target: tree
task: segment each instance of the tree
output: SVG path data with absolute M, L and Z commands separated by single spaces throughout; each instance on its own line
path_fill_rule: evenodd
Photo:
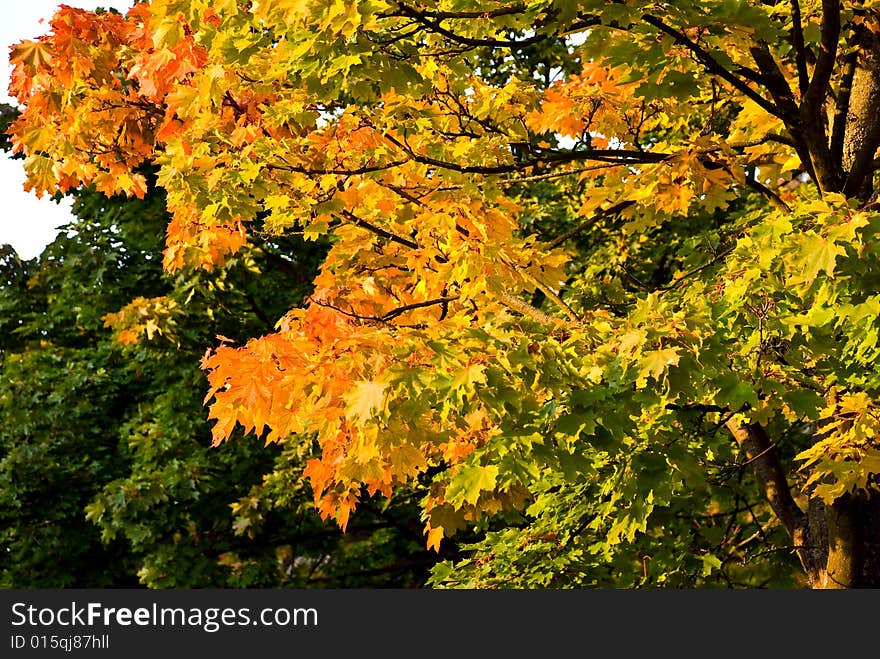
M 284 314 L 271 335 L 214 349 L 204 360 L 216 444 L 240 428 L 292 450 L 318 444 L 305 469 L 320 512 L 345 528 L 354 509 L 419 477 L 431 481 L 421 509 L 429 548 L 467 527 L 483 532 L 468 560 L 443 564 L 433 572 L 435 585 L 793 585 L 844 587 L 880 585 L 880 498 L 875 494 L 878 463 L 877 227 L 873 172 L 880 137 L 878 11 L 870 1 L 711 2 L 581 1 L 487 2 L 155 0 L 136 5 L 126 17 L 62 8 L 49 35 L 14 47 L 12 90 L 27 108 L 11 130 L 37 195 L 88 182 L 107 193 L 144 194 L 148 184 L 136 167 L 155 162 L 171 213 L 163 264 L 169 272 L 218 267 L 256 235 L 296 235 L 332 243 L 307 303 Z

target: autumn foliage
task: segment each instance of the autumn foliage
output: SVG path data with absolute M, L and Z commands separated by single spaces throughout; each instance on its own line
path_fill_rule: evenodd
M 795 558 L 812 586 L 877 584 L 880 576 L 867 558 L 880 552 L 875 475 L 880 472 L 877 279 L 879 217 L 873 207 L 873 160 L 880 138 L 876 112 L 866 111 L 880 86 L 876 49 L 879 20 L 870 2 L 577 2 L 150 0 L 123 16 L 61 7 L 44 37 L 12 48 L 12 90 L 25 109 L 11 131 L 36 195 L 88 184 L 107 193 L 145 194 L 142 164 L 157 164 L 171 214 L 163 263 L 167 271 L 219 268 L 254 236 L 293 234 L 332 242 L 307 304 L 279 318 L 275 332 L 238 346 L 224 340 L 203 358 L 215 444 L 240 426 L 269 442 L 315 448 L 306 470 L 320 512 L 345 527 L 360 502 L 419 479 L 426 485 L 422 521 L 429 548 L 466 526 L 487 532 L 472 561 L 437 573 L 437 582 L 496 585 L 522 556 L 555 555 L 555 562 L 521 568 L 525 585 L 612 583 L 695 583 L 718 571 L 731 583 L 754 585 L 763 578 L 742 566 L 769 547 Z M 107 319 L 125 343 L 168 331 L 178 309 L 144 298 Z

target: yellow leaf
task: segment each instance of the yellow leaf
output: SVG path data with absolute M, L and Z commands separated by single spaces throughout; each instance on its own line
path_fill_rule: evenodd
M 443 537 L 443 526 L 432 527 L 434 528 L 429 527 L 428 533 L 427 544 L 427 549 L 433 549 L 437 552 L 439 552 L 440 543 Z
M 788 171 L 799 171 L 802 167 L 801 160 L 796 154 L 792 154 L 782 165 L 780 169 L 780 173 Z
M 418 448 L 408 444 L 404 444 L 391 452 L 391 471 L 392 475 L 402 480 L 410 476 L 414 476 L 427 467 L 427 463 L 423 454 Z
M 364 291 L 367 295 L 374 296 L 379 292 L 375 284 L 375 280 L 372 276 L 366 278 L 362 283 L 362 287 Z
M 646 334 L 644 330 L 638 329 L 627 333 L 622 336 L 619 341 L 618 350 L 620 354 L 630 353 L 641 347 L 646 338 Z
M 484 366 L 480 364 L 472 364 L 457 371 L 452 383 L 453 388 L 465 387 L 471 390 L 475 384 L 480 384 L 485 383 L 486 379 Z
M 159 327 L 154 319 L 151 318 L 146 321 L 145 327 L 145 331 L 147 335 L 148 340 L 152 340 L 156 332 L 159 331 Z
M 679 360 L 678 348 L 668 348 L 666 349 L 656 350 L 647 352 L 639 362 L 640 366 L 639 377 L 640 379 L 650 375 L 658 380 L 664 371 L 670 366 L 678 364 Z
M 387 384 L 370 380 L 357 382 L 349 393 L 344 396 L 346 403 L 346 417 L 350 419 L 368 419 L 372 417 L 374 412 L 383 409 L 384 395 Z

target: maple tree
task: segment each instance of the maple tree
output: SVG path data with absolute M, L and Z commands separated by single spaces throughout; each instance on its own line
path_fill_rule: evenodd
M 320 512 L 345 528 L 358 505 L 419 478 L 431 479 L 421 507 L 427 546 L 435 549 L 462 528 L 481 529 L 471 558 L 434 569 L 434 585 L 749 585 L 803 583 L 818 588 L 880 585 L 880 522 L 878 422 L 878 252 L 874 176 L 880 121 L 874 109 L 880 93 L 880 7 L 871 0 L 654 2 L 403 0 L 150 0 L 122 15 L 60 8 L 46 36 L 14 46 L 11 90 L 26 109 L 10 131 L 36 195 L 88 183 L 107 193 L 146 194 L 142 164 L 155 164 L 171 216 L 164 253 L 165 270 L 216 269 L 261 235 L 294 235 L 331 241 L 307 304 L 281 315 L 273 332 L 239 345 L 224 340 L 203 359 L 216 444 L 240 428 L 295 451 L 316 449 L 305 470 Z M 171 330 L 176 311 L 145 298 L 110 319 L 124 343 Z

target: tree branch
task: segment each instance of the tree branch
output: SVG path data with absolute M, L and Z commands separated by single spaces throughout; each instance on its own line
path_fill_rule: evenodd
M 750 52 L 761 74 L 762 84 L 769 91 L 774 102 L 780 113 L 779 118 L 783 120 L 787 127 L 792 124 L 796 124 L 799 118 L 799 111 L 794 95 L 788 82 L 772 54 L 767 43 L 763 41 L 758 41 L 750 48 Z
M 807 517 L 794 500 L 782 466 L 765 430 L 759 423 L 742 424 L 730 418 L 725 425 L 734 438 L 750 465 L 763 495 L 795 544 L 801 546 L 807 546 Z M 802 551 L 798 551 L 799 557 L 805 569 L 810 572 L 808 557 Z
M 375 225 L 355 215 L 347 210 L 342 210 L 343 217 L 352 223 L 392 242 L 414 249 L 419 249 L 420 245 L 416 242 L 412 240 L 398 235 Z
M 455 18 L 480 18 L 513 14 L 520 12 L 507 9 L 494 12 L 485 12 L 475 16 L 470 12 L 459 13 L 453 12 L 431 12 L 421 11 L 402 3 L 397 3 L 400 15 L 411 18 L 423 25 L 431 31 L 441 35 L 454 42 L 468 47 L 521 48 L 541 42 L 556 36 L 554 35 L 537 33 L 532 36 L 517 40 L 478 38 L 467 37 L 456 33 L 442 26 L 441 22 L 446 19 Z M 566 31 L 578 30 L 600 24 L 599 18 L 590 16 L 575 22 L 567 27 Z
M 773 206 L 784 213 L 790 213 L 791 209 L 782 199 L 777 193 L 752 177 L 746 177 L 746 185 L 768 199 Z
M 457 296 L 437 298 L 421 302 L 405 305 L 389 311 L 378 319 L 383 322 L 387 322 L 407 312 L 431 306 L 439 305 L 443 306 L 459 299 Z
M 825 177 L 820 182 L 817 178 L 817 158 L 822 172 L 835 169 L 828 163 L 829 153 L 823 136 L 816 138 L 815 131 L 808 135 L 804 129 L 801 110 L 796 103 L 792 90 L 769 49 L 766 43 L 761 42 L 751 48 L 750 52 L 764 79 L 764 83 L 780 110 L 780 117 L 792 138 L 792 145 L 810 177 L 821 185 L 825 185 Z M 822 133 L 820 125 L 818 133 Z
M 394 145 L 402 150 L 414 161 L 424 164 L 461 173 L 489 175 L 507 174 L 538 166 L 550 167 L 577 161 L 593 161 L 624 165 L 650 164 L 662 162 L 670 158 L 670 154 L 644 151 L 619 149 L 596 149 L 581 151 L 560 151 L 548 150 L 538 151 L 537 157 L 519 162 L 494 166 L 472 165 L 464 165 L 436 159 L 416 152 L 403 140 L 399 139 L 388 133 L 384 133 L 385 138 Z
M 822 0 L 822 21 L 818 56 L 809 85 L 802 99 L 802 111 L 807 115 L 820 115 L 823 103 L 835 63 L 841 27 L 840 16 L 840 0 Z
M 791 16 L 793 25 L 792 32 L 792 37 L 798 74 L 799 90 L 802 97 L 807 91 L 809 84 L 809 73 L 807 68 L 806 53 L 806 48 L 804 40 L 801 11 L 799 0 L 790 0 Z
M 660 19 L 649 14 L 645 14 L 642 18 L 645 22 L 655 27 L 673 38 L 675 42 L 691 51 L 699 62 L 711 73 L 726 81 L 743 94 L 752 100 L 771 115 L 781 118 L 779 108 L 772 102 L 762 96 L 750 87 L 741 79 L 737 77 L 723 66 L 705 49 L 681 32 L 668 25 Z
M 811 155 L 814 172 L 813 178 L 822 192 L 839 190 L 842 182 L 840 165 L 832 159 L 824 124 L 824 106 L 836 58 L 841 27 L 839 0 L 822 0 L 822 21 L 819 53 L 808 88 L 802 98 L 800 107 L 801 125 L 805 142 Z
M 502 7 L 494 10 L 460 11 L 436 11 L 424 10 L 420 11 L 420 15 L 438 20 L 457 19 L 480 19 L 493 18 L 524 13 L 527 9 L 526 5 L 521 3 L 506 7 Z
M 674 279 L 671 283 L 664 287 L 656 289 L 662 293 L 672 290 L 680 285 L 682 282 L 717 263 L 734 251 L 736 246 L 735 244 L 719 253 L 707 262 L 685 273 Z
M 573 310 L 561 298 L 558 293 L 535 277 L 524 268 L 502 257 L 501 261 L 538 290 L 542 292 L 546 298 L 550 299 L 567 317 L 571 323 L 578 323 L 579 319 Z
M 619 213 L 634 205 L 634 201 L 628 200 L 616 204 L 610 207 L 595 213 L 580 224 L 549 242 L 547 246 L 551 249 L 558 247 L 565 242 L 593 226 L 602 220 L 608 217 Z
M 732 148 L 737 149 L 758 146 L 769 142 L 773 142 L 792 147 L 794 147 L 794 143 L 791 138 L 783 135 L 772 133 L 767 133 L 767 134 L 759 138 L 742 142 L 734 142 L 727 144 Z
M 832 129 L 830 141 L 830 149 L 833 159 L 837 162 L 842 162 L 843 158 L 847 119 L 849 110 L 852 86 L 857 64 L 857 52 L 853 52 L 846 55 L 840 84 L 838 89 L 835 106 L 835 111 L 832 122 Z
M 539 309 L 508 293 L 501 291 L 498 295 L 499 299 L 509 308 L 519 312 L 531 318 L 541 324 L 556 326 L 562 321 L 547 314 Z
M 436 305 L 446 306 L 451 302 L 460 299 L 456 296 L 450 297 L 438 298 L 421 302 L 404 305 L 391 310 L 380 316 L 375 316 L 359 314 L 352 311 L 347 311 L 328 302 L 326 302 L 310 297 L 309 301 L 321 307 L 328 308 L 349 318 L 367 322 L 388 323 L 395 318 L 407 312 Z
M 315 175 L 317 176 L 330 174 L 351 176 L 383 171 L 400 166 L 408 162 L 408 158 L 379 165 L 367 165 L 355 168 L 333 167 L 335 168 L 312 168 L 286 163 L 282 165 L 274 164 L 269 164 L 266 166 L 270 169 L 293 172 L 308 175 Z

